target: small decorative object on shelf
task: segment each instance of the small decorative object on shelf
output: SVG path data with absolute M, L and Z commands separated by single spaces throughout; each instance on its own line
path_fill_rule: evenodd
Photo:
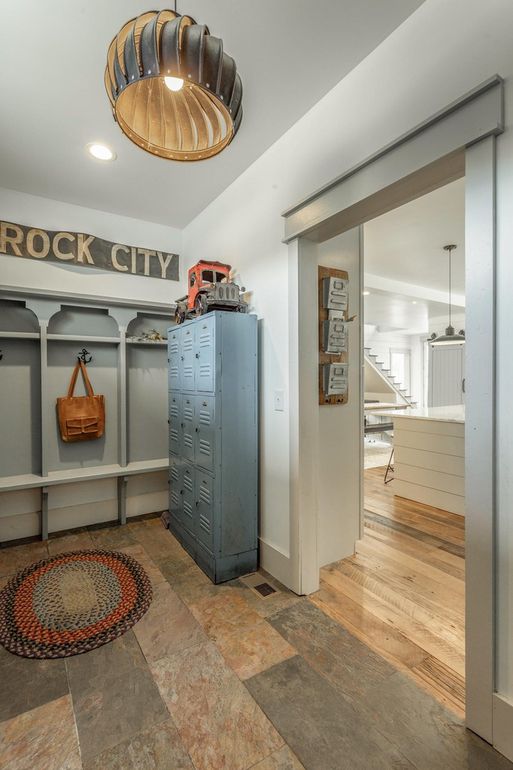
M 239 286 L 232 281 L 232 266 L 221 262 L 201 260 L 188 270 L 188 294 L 176 300 L 175 320 L 179 324 L 186 320 L 206 313 L 213 310 L 226 310 L 244 313 L 248 313 L 248 303 L 242 298 L 246 288 Z
M 165 339 L 160 332 L 155 329 L 149 329 L 151 330 L 141 332 L 141 334 L 130 338 L 132 341 L 147 342 L 161 342 L 165 341 Z
M 354 319 L 348 317 L 349 305 L 349 281 L 347 272 L 333 268 L 319 267 L 318 272 L 319 351 L 319 405 L 347 403 L 348 397 L 348 375 L 349 371 L 348 354 L 349 350 L 348 335 L 348 323 Z

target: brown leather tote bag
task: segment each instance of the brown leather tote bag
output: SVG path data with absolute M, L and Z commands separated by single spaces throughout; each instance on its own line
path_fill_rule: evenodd
M 105 423 L 105 401 L 103 395 L 95 395 L 84 364 L 80 359 L 74 369 L 70 382 L 67 396 L 57 399 L 57 412 L 61 436 L 63 442 L 73 442 L 97 439 L 103 435 Z M 77 397 L 73 395 L 79 371 L 81 370 L 88 396 Z

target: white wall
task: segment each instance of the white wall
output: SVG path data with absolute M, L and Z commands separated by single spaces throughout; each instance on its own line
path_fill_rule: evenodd
M 349 316 L 357 315 L 355 319 L 349 326 L 348 344 L 349 348 L 349 391 L 347 404 L 340 406 L 318 406 L 318 564 L 322 566 L 353 554 L 353 543 L 358 539 L 360 527 L 360 484 L 359 480 L 361 459 L 358 449 L 361 436 L 360 347 L 360 325 L 359 308 L 361 288 L 358 232 L 353 230 L 319 245 L 318 250 L 318 265 L 346 270 L 349 275 Z M 314 323 L 317 323 L 317 308 L 314 312 Z M 317 357 L 315 352 L 313 363 L 316 369 Z
M 513 314 L 509 288 L 513 285 L 513 261 L 510 256 L 513 239 L 513 139 L 512 124 L 513 96 L 513 58 L 511 54 L 511 30 L 513 26 L 513 3 L 509 0 L 428 0 L 363 62 L 345 78 L 184 230 L 184 253 L 189 264 L 200 256 L 226 258 L 240 268 L 245 284 L 254 289 L 254 309 L 262 319 L 262 532 L 287 554 L 289 548 L 288 469 L 288 415 L 272 411 L 272 389 L 287 386 L 286 364 L 288 353 L 287 307 L 287 251 L 281 242 L 284 229 L 279 212 L 415 126 L 496 72 L 506 77 L 506 133 L 498 138 L 498 317 L 499 507 L 500 552 L 499 573 L 499 689 L 513 699 L 513 591 L 507 588 L 513 584 L 513 419 L 510 394 L 513 370 L 510 342 Z
M 181 254 L 182 249 L 182 232 L 177 229 L 40 197 L 0 188 L 0 219 L 43 229 L 82 232 L 120 243 Z M 0 284 L 25 288 L 36 288 L 147 301 L 170 303 L 183 294 L 184 280 L 178 282 L 141 276 L 135 276 L 95 269 L 47 262 L 4 255 L 0 255 Z M 185 275 L 180 263 L 180 278 Z
M 285 168 L 275 174 L 272 158 L 268 163 L 266 154 L 254 165 L 184 231 L 184 248 L 185 262 L 188 267 L 199 258 L 226 261 L 239 269 L 239 282 L 252 292 L 251 307 L 260 319 L 260 476 L 261 538 L 289 558 L 289 466 L 288 363 L 288 283 L 287 248 L 281 243 L 282 223 L 280 212 L 283 201 L 273 182 L 285 174 Z M 275 390 L 285 390 L 285 411 L 279 412 L 273 410 L 273 394 Z

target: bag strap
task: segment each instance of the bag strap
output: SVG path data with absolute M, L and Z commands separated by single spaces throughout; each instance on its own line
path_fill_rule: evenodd
M 72 398 L 76 384 L 77 379 L 79 370 L 81 370 L 87 392 L 90 397 L 94 396 L 94 391 L 90 382 L 85 365 L 81 360 L 78 360 L 73 371 L 70 382 L 68 390 L 68 398 Z
M 94 397 L 94 391 L 89 378 L 85 364 L 80 360 L 80 365 L 85 385 L 87 392 L 90 397 Z

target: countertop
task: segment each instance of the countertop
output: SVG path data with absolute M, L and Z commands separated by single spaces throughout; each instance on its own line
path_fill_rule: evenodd
M 385 402 L 364 402 L 364 410 L 374 412 L 377 410 L 383 411 L 384 410 L 404 410 L 404 404 L 397 404 Z
M 403 418 L 438 421 L 443 422 L 451 422 L 465 424 L 465 405 L 452 405 L 454 406 L 432 407 L 424 407 L 426 408 L 392 410 L 388 409 L 372 411 L 375 416 L 388 416 L 392 418 Z

